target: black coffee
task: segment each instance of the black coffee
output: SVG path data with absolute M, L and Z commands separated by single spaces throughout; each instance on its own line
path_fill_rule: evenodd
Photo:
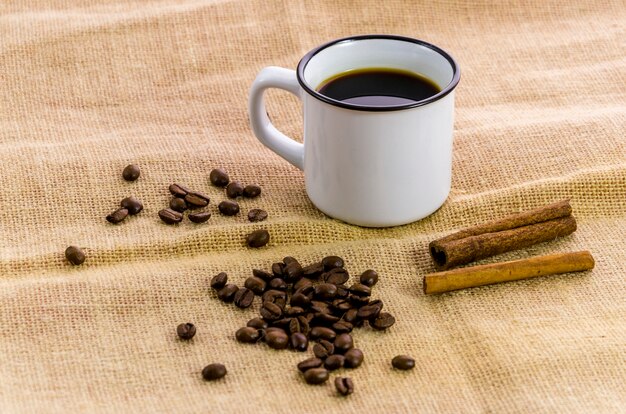
M 365 68 L 346 72 L 332 77 L 323 82 L 318 88 L 318 92 L 330 98 L 352 104 L 377 107 L 395 106 L 411 104 L 428 98 L 440 92 L 441 88 L 433 81 L 419 74 L 402 70 L 382 68 Z

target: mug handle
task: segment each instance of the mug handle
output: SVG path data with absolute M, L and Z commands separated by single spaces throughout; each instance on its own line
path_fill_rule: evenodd
M 297 79 L 295 71 L 274 66 L 270 66 L 261 70 L 252 84 L 249 97 L 249 113 L 251 125 L 254 133 L 261 143 L 301 170 L 303 169 L 304 149 L 304 145 L 287 136 L 274 127 L 267 114 L 263 96 L 266 89 L 271 88 L 276 88 L 286 90 L 301 99 L 301 95 L 302 91 Z

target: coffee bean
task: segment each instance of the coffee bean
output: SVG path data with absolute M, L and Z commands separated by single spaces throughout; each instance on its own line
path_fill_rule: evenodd
M 78 247 L 74 246 L 70 246 L 66 248 L 65 252 L 65 256 L 68 261 L 73 265 L 79 265 L 85 262 L 85 255 L 83 251 Z
M 310 279 L 317 279 L 322 274 L 324 270 L 324 266 L 321 262 L 317 262 L 307 266 L 303 268 L 303 276 Z
M 341 298 L 346 298 L 349 296 L 349 292 L 348 288 L 344 285 L 337 285 L 337 293 L 336 297 Z
M 262 319 L 257 317 L 251 319 L 247 322 L 247 326 L 250 327 L 254 328 L 258 330 L 263 330 L 268 328 L 268 323 Z
M 286 292 L 278 290 L 272 289 L 270 289 L 263 293 L 262 300 L 263 303 L 268 302 L 275 303 L 279 301 L 286 302 L 287 296 Z M 283 306 L 281 306 L 282 310 Z
M 266 333 L 265 340 L 269 347 L 275 349 L 284 349 L 288 346 L 289 340 L 288 335 L 283 331 L 273 330 Z
M 277 327 L 269 327 L 265 329 L 265 334 L 268 334 L 272 332 L 277 332 L 281 334 L 285 334 L 286 336 L 286 333 L 284 329 Z
M 189 192 L 184 198 L 185 201 L 189 209 L 204 207 L 208 205 L 211 199 L 206 195 L 198 192 Z
M 352 294 L 351 293 L 348 297 L 349 301 L 354 305 L 352 306 L 359 308 L 368 304 L 371 297 L 367 296 L 360 296 Z
M 244 286 L 249 289 L 257 295 L 262 295 L 266 288 L 266 283 L 263 279 L 253 276 L 251 277 L 250 277 L 244 282 Z M 270 286 L 271 288 L 271 284 L 270 282 Z
M 326 340 L 320 340 L 319 343 L 315 344 L 313 348 L 314 355 L 318 358 L 322 359 L 326 359 L 326 358 L 334 353 L 334 345 L 330 342 Z
M 123 199 L 120 204 L 121 207 L 127 209 L 129 214 L 131 215 L 135 215 L 142 211 L 143 209 L 143 204 L 136 198 L 132 196 Z
M 274 275 L 265 271 L 257 269 L 253 269 L 252 274 L 253 272 L 253 276 L 258 277 L 268 282 L 275 277 L 274 276 Z
M 370 320 L 370 324 L 374 329 L 379 330 L 384 330 L 390 327 L 395 324 L 395 317 L 389 313 L 381 312 L 378 317 L 373 320 Z
M 291 296 L 290 302 L 291 306 L 296 306 L 304 308 L 306 308 L 310 305 L 311 301 L 308 297 L 300 293 L 296 293 Z
M 231 284 L 226 284 L 224 287 L 217 292 L 217 295 L 219 299 L 225 302 L 232 302 L 234 299 L 235 294 L 236 294 L 239 289 L 237 285 Z
M 332 301 L 332 308 L 337 311 L 340 312 L 345 312 L 351 308 L 352 306 L 348 299 L 339 298 Z
M 332 329 L 338 334 L 347 333 L 351 332 L 353 329 L 353 325 L 350 323 L 343 320 L 340 320 L 332 325 Z
M 223 288 L 226 285 L 228 278 L 227 274 L 224 272 L 220 272 L 212 278 L 210 282 L 210 286 L 214 289 L 218 290 Z
M 292 349 L 293 349 L 299 352 L 305 352 L 308 348 L 308 341 L 307 337 L 303 333 L 297 332 L 291 334 L 290 341 L 291 345 Z
M 187 210 L 187 204 L 184 200 L 184 199 L 176 197 L 174 197 L 170 200 L 169 207 L 173 210 L 178 212 L 182 212 L 186 210 Z
M 337 290 L 336 285 L 329 283 L 321 283 L 315 287 L 315 296 L 320 299 L 326 299 L 324 300 L 332 299 L 336 296 Z
M 229 182 L 229 177 L 227 173 L 222 169 L 213 169 L 210 173 L 209 179 L 212 184 L 219 187 L 225 187 Z
M 328 271 L 334 268 L 340 268 L 344 267 L 344 263 L 343 259 L 337 256 L 328 256 L 324 258 L 323 257 L 322 261 L 325 271 Z
M 285 256 L 282 261 L 285 266 L 286 266 L 293 263 L 300 265 L 297 259 L 291 256 Z
M 297 364 L 297 367 L 301 372 L 305 372 L 310 369 L 322 367 L 323 362 L 321 359 L 314 357 L 313 358 L 309 358 L 305 360 L 304 360 Z
M 347 368 L 355 368 L 359 367 L 362 363 L 364 358 L 363 352 L 359 349 L 353 348 L 349 350 L 344 354 L 345 360 L 344 366 Z
M 257 230 L 247 235 L 246 240 L 248 246 L 254 248 L 258 248 L 264 246 L 269 242 L 270 238 L 269 231 L 262 229 L 261 230 Z
M 216 380 L 222 378 L 227 374 L 227 370 L 223 364 L 215 363 L 206 366 L 202 371 L 202 375 L 203 379 L 207 381 L 211 381 Z
M 268 218 L 268 213 L 264 210 L 256 208 L 252 209 L 248 212 L 248 220 L 251 222 L 258 222 L 263 221 Z
M 277 304 L 270 302 L 265 301 L 260 309 L 260 313 L 263 318 L 268 321 L 275 321 L 279 319 L 282 315 L 282 309 Z
M 326 327 L 319 326 L 315 326 L 317 327 L 312 328 L 310 334 L 311 339 L 315 340 L 316 339 L 323 339 L 329 341 L 334 341 L 336 337 L 336 333 L 331 329 Z
M 409 356 L 407 355 L 398 355 L 392 359 L 392 366 L 397 369 L 404 370 L 409 370 L 414 368 L 415 364 L 415 360 Z
M 196 333 L 196 327 L 191 323 L 182 323 L 177 326 L 177 333 L 180 338 L 184 340 L 188 340 L 194 337 Z
M 243 192 L 244 197 L 250 198 L 254 198 L 260 195 L 261 193 L 261 187 L 257 185 L 248 185 L 244 187 Z
M 293 317 L 301 315 L 305 312 L 303 308 L 295 306 L 293 306 L 285 310 L 285 315 L 291 317 Z
M 232 216 L 238 214 L 240 210 L 239 204 L 233 201 L 225 200 L 221 202 L 220 202 L 218 206 L 219 211 L 224 215 L 228 216 Z
M 231 181 L 226 187 L 226 193 L 227 197 L 231 198 L 235 198 L 240 197 L 243 195 L 243 187 L 240 183 L 236 181 Z
M 275 279 L 271 279 L 268 285 L 270 289 L 280 290 L 285 291 L 289 288 L 287 284 L 283 279 L 279 278 L 273 278 Z
M 169 189 L 170 193 L 176 197 L 180 198 L 184 198 L 189 192 L 192 192 L 188 188 L 180 184 L 170 184 Z
M 311 303 L 310 310 L 313 312 L 327 313 L 331 313 L 330 307 L 328 303 L 316 300 L 312 300 Z
M 337 391 L 340 395 L 345 396 L 352 394 L 354 391 L 354 385 L 352 379 L 347 377 L 335 377 L 335 387 Z
M 235 338 L 240 342 L 245 343 L 256 343 L 260 339 L 261 335 L 258 329 L 251 327 L 247 326 L 241 328 L 237 330 L 235 334 Z
M 313 284 L 310 280 L 305 278 L 302 278 L 293 284 L 293 288 L 294 292 L 299 290 L 304 287 L 309 286 L 313 286 Z
M 315 312 L 313 321 L 315 325 L 319 325 L 330 326 L 335 323 L 339 321 L 340 319 L 339 317 L 326 312 Z
M 347 333 L 338 334 L 333 344 L 335 349 L 335 352 L 343 354 L 353 347 L 354 343 L 353 344 L 353 339 L 351 335 Z
M 106 220 L 111 223 L 113 224 L 117 224 L 124 220 L 127 216 L 128 216 L 129 212 L 126 208 L 120 208 L 106 216 Z
M 312 368 L 304 371 L 304 377 L 305 381 L 309 384 L 318 385 L 316 384 L 321 384 L 327 381 L 329 377 L 329 373 L 326 369 L 322 368 Z
M 382 301 L 374 301 L 363 306 L 358 309 L 357 316 L 361 319 L 373 319 L 377 318 L 381 311 L 383 307 Z
M 237 307 L 242 308 L 247 308 L 251 306 L 253 302 L 254 298 L 254 292 L 246 287 L 238 289 L 233 298 L 234 303 Z
M 189 220 L 194 223 L 199 224 L 208 221 L 211 216 L 211 212 L 197 212 L 195 213 L 190 213 L 188 216 Z
M 354 308 L 353 308 L 349 310 L 342 316 L 342 320 L 343 320 L 350 323 L 354 325 L 359 321 L 358 314 L 358 310 Z
M 345 269 L 341 268 L 334 268 L 329 271 L 324 273 L 323 273 L 321 277 L 324 282 L 329 283 L 336 285 L 341 285 L 345 283 L 349 280 L 349 273 Z
M 324 362 L 324 366 L 327 370 L 332 371 L 343 367 L 344 366 L 345 358 L 343 355 L 334 354 L 327 357 Z
M 274 276 L 275 277 L 283 277 L 283 270 L 285 265 L 281 262 L 276 262 L 278 263 L 273 263 L 271 269 Z
M 167 224 L 176 224 L 181 222 L 183 218 L 182 214 L 178 212 L 168 208 L 169 209 L 164 209 L 159 211 L 158 214 L 162 221 L 166 223 Z
M 349 289 L 350 293 L 357 296 L 363 297 L 367 297 L 371 295 L 371 288 L 367 286 L 360 283 L 354 283 Z
M 305 315 L 301 315 L 296 318 L 298 320 L 300 332 L 308 336 L 310 332 L 310 328 L 309 321 Z
M 125 181 L 134 181 L 138 179 L 140 175 L 140 167 L 134 164 L 130 164 L 123 169 L 122 175 Z
M 360 275 L 359 279 L 360 283 L 369 287 L 371 287 L 375 285 L 378 281 L 378 273 L 374 270 L 370 269 L 365 271 Z

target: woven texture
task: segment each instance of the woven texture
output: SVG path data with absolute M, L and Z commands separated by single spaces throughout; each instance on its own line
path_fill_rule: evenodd
M 0 175 L 4 183 L 0 196 L 0 405 L 1 413 L 68 412 L 209 412 L 328 413 L 367 410 L 380 413 L 421 412 L 623 412 L 626 408 L 626 42 L 626 4 L 622 1 L 447 1 L 65 0 L 11 0 L 0 3 Z M 249 130 L 246 94 L 257 72 L 267 64 L 293 68 L 308 50 L 333 38 L 366 33 L 391 33 L 420 38 L 441 46 L 457 58 L 463 72 L 457 92 L 452 193 L 443 207 L 429 218 L 406 226 L 382 230 L 357 228 L 325 217 L 306 198 L 302 173 L 262 146 Z M 398 320 L 387 333 L 357 329 L 354 342 L 366 353 L 364 366 L 347 373 L 355 381 L 356 393 L 348 398 L 337 397 L 332 384 L 306 386 L 294 366 L 307 355 L 236 343 L 232 333 L 257 313 L 221 303 L 207 286 L 211 276 L 223 270 L 240 286 L 253 268 L 265 268 L 289 254 L 308 264 L 330 253 L 343 256 L 352 275 L 374 267 L 382 276 L 374 292 Z M 482 262 L 589 249 L 597 261 L 593 272 L 522 281 L 431 297 L 422 295 L 421 276 L 435 269 L 427 253 L 427 242 L 464 227 L 569 197 L 579 225 L 575 235 Z M 262 197 L 241 202 L 242 210 L 263 207 L 271 214 L 266 223 L 248 223 L 244 214 L 224 218 L 214 207 L 225 195 L 208 183 L 208 173 L 214 167 L 224 167 L 235 180 L 262 185 Z M 204 225 L 165 226 L 156 215 L 169 201 L 167 186 L 176 181 L 210 194 L 213 217 Z M 267 107 L 276 126 L 301 141 L 302 119 L 300 103 L 286 92 L 270 92 Z M 144 201 L 145 211 L 115 227 L 103 218 L 130 194 Z M 244 235 L 260 226 L 269 229 L 273 240 L 265 249 L 249 250 L 243 244 Z M 224 380 L 208 384 L 200 379 L 200 370 L 209 362 L 223 362 L 230 372 Z M 71 267 L 63 258 L 64 249 L 71 244 L 84 247 L 88 258 L 83 266 Z M 390 359 L 400 353 L 414 356 L 418 367 L 409 373 L 391 370 Z M 189 321 L 198 325 L 198 335 L 188 344 L 175 339 L 175 325 Z M 143 168 L 139 181 L 123 182 L 120 171 L 132 161 Z

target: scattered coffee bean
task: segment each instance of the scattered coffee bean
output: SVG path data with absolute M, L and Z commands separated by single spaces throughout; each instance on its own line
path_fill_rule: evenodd
M 138 179 L 140 175 L 140 167 L 134 164 L 130 164 L 123 169 L 122 175 L 125 181 L 134 181 Z
M 184 340 L 188 340 L 194 337 L 196 333 L 196 326 L 191 323 L 182 323 L 177 326 L 177 333 L 180 338 Z
M 167 224 L 176 224 L 181 222 L 183 218 L 183 216 L 181 213 L 168 208 L 169 209 L 164 209 L 159 211 L 158 214 L 162 221 L 166 223 Z
M 311 339 L 323 339 L 329 341 L 334 341 L 336 337 L 336 333 L 332 329 L 325 327 L 321 326 L 317 326 L 313 328 L 312 327 L 310 334 Z
M 183 198 L 175 197 L 174 197 L 170 200 L 169 207 L 173 210 L 178 212 L 182 212 L 186 210 L 187 210 L 187 204 Z
M 282 330 L 273 330 L 266 333 L 265 340 L 269 347 L 275 349 L 284 349 L 288 346 L 289 340 L 288 335 Z
M 224 272 L 220 272 L 212 278 L 210 282 L 210 286 L 214 289 L 218 290 L 223 288 L 226 285 L 228 278 L 227 274 Z
M 234 303 L 237 307 L 242 308 L 247 308 L 251 306 L 253 302 L 254 298 L 254 292 L 244 286 L 243 288 L 238 289 L 233 298 Z
M 263 303 L 262 309 L 261 307 L 260 313 L 263 318 L 268 321 L 275 321 L 279 319 L 282 315 L 282 311 L 281 307 L 274 303 L 267 301 Z
M 268 323 L 262 319 L 257 317 L 251 319 L 247 322 L 247 326 L 250 327 L 254 328 L 258 330 L 264 330 L 268 328 Z
M 343 333 L 336 336 L 334 343 L 334 348 L 336 353 L 344 354 L 349 350 L 353 348 L 354 342 L 353 344 L 353 339 L 351 335 L 347 333 Z
M 285 291 L 289 288 L 286 282 L 281 278 L 274 278 L 269 281 L 269 288 L 272 289 L 278 290 Z
M 330 342 L 326 340 L 321 340 L 313 346 L 313 350 L 315 357 L 323 360 L 334 353 L 334 345 Z
M 345 269 L 341 268 L 334 268 L 329 271 L 324 273 L 323 273 L 321 277 L 324 282 L 336 285 L 341 285 L 345 283 L 349 280 L 349 273 Z
M 312 368 L 304 371 L 304 377 L 305 381 L 309 384 L 315 384 L 313 385 L 321 384 L 327 381 L 329 377 L 329 373 L 326 369 L 322 368 Z
M 243 195 L 243 187 L 240 183 L 236 181 L 231 181 L 226 187 L 226 193 L 227 197 L 231 198 L 235 198 L 240 197 Z
M 370 325 L 375 329 L 380 330 L 384 330 L 392 326 L 395 322 L 395 317 L 389 313 L 381 312 L 378 317 L 370 321 Z
M 235 294 L 236 294 L 239 289 L 237 285 L 231 284 L 226 284 L 224 287 L 217 292 L 217 295 L 219 299 L 225 302 L 232 302 L 234 299 Z
M 224 215 L 228 216 L 232 216 L 238 214 L 240 210 L 239 204 L 233 201 L 225 200 L 221 202 L 220 202 L 218 206 L 219 211 Z
M 215 363 L 206 366 L 202 371 L 202 375 L 203 379 L 207 381 L 211 381 L 216 380 L 222 378 L 227 374 L 227 370 L 223 364 Z
M 308 348 L 308 339 L 306 335 L 300 332 L 296 332 L 291 334 L 290 340 L 292 349 L 293 349 L 299 352 L 305 352 Z
M 268 218 L 268 213 L 264 210 L 256 208 L 252 209 L 248 212 L 248 220 L 251 222 L 258 222 L 263 221 Z
M 398 355 L 392 359 L 392 366 L 397 369 L 404 370 L 409 370 L 414 368 L 415 364 L 415 360 L 409 356 L 407 355 Z
M 189 220 L 194 223 L 199 224 L 208 221 L 211 216 L 211 212 L 197 212 L 195 213 L 190 213 L 188 216 Z
M 204 207 L 208 205 L 210 201 L 209 197 L 207 195 L 197 192 L 192 192 L 185 195 L 184 199 L 189 209 Z
M 123 199 L 120 204 L 121 207 L 126 209 L 128 210 L 128 214 L 132 215 L 136 215 L 137 214 L 143 210 L 143 204 L 136 198 L 132 196 Z
M 180 184 L 170 184 L 169 189 L 170 193 L 176 197 L 180 198 L 184 198 L 189 192 L 192 192 L 188 188 Z
M 367 320 L 374 319 L 378 317 L 383 307 L 383 305 L 381 301 L 378 300 L 373 302 L 359 308 L 357 313 L 357 317 L 361 319 Z
M 353 348 L 349 350 L 344 354 L 345 360 L 344 366 L 347 368 L 358 368 L 362 364 L 364 357 L 363 352 L 359 349 Z
M 345 396 L 352 394 L 354 391 L 354 386 L 353 382 L 351 378 L 343 377 L 339 377 L 335 378 L 335 387 L 337 391 L 340 395 Z
M 337 286 L 333 284 L 329 283 L 321 283 L 315 287 L 315 296 L 320 299 L 332 299 L 336 296 L 337 290 Z
M 270 236 L 268 231 L 263 229 L 253 231 L 253 232 L 247 235 L 246 240 L 248 246 L 253 248 L 257 248 L 265 246 L 269 242 Z
M 310 279 L 316 279 L 321 276 L 324 270 L 324 265 L 320 262 L 319 262 L 303 267 L 303 276 Z
M 344 366 L 345 358 L 343 355 L 338 354 L 334 354 L 327 357 L 324 362 L 324 366 L 327 370 L 331 371 L 342 368 Z
M 224 187 L 228 184 L 230 179 L 229 178 L 228 174 L 222 169 L 213 169 L 210 173 L 209 179 L 212 184 L 219 187 Z
M 260 195 L 261 193 L 261 187 L 257 185 L 248 185 L 244 187 L 243 192 L 244 197 L 250 198 L 254 198 Z
M 298 363 L 297 368 L 302 372 L 304 372 L 310 369 L 314 368 L 318 368 L 322 366 L 323 362 L 321 359 L 314 357 L 313 358 L 309 358 Z
M 261 337 L 259 330 L 252 327 L 246 326 L 248 327 L 243 327 L 236 331 L 235 338 L 236 336 L 237 341 L 244 343 L 256 343 Z
M 349 310 L 343 315 L 342 320 L 343 320 L 352 324 L 356 326 L 360 319 L 358 316 L 358 310 L 353 308 Z
M 106 216 L 106 220 L 111 223 L 113 224 L 117 224 L 121 222 L 128 216 L 129 212 L 126 208 L 120 208 Z
M 350 293 L 357 296 L 362 297 L 369 297 L 371 294 L 371 288 L 367 286 L 360 283 L 354 283 L 349 289 Z
M 268 272 L 258 269 L 253 269 L 252 274 L 253 272 L 253 276 L 258 277 L 266 281 L 267 282 L 274 278 L 274 275 Z
M 375 285 L 378 281 L 378 273 L 374 270 L 370 269 L 365 271 L 361 274 L 359 279 L 360 283 L 366 286 L 371 287 Z
M 249 289 L 257 295 L 262 295 L 266 289 L 266 287 L 267 283 L 262 279 L 258 277 L 252 276 L 245 280 L 244 286 Z
M 85 262 L 85 255 L 83 251 L 78 247 L 74 246 L 70 246 L 66 248 L 65 252 L 65 256 L 68 261 L 73 265 L 79 265 Z
M 340 268 L 344 267 L 344 263 L 343 259 L 337 256 L 328 256 L 324 258 L 323 257 L 322 261 L 325 271 L 328 271 L 334 268 Z

